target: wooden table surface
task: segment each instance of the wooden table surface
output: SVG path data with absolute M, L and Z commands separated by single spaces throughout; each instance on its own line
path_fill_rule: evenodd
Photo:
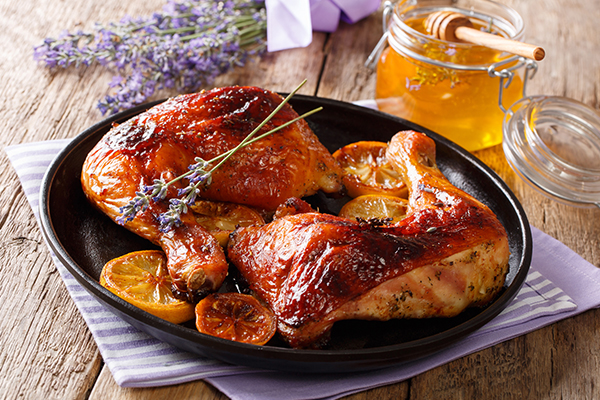
M 103 362 L 92 337 L 57 273 L 17 178 L 4 152 L 0 152 L 0 257 L 3 261 L 0 270 L 0 399 L 221 399 L 226 397 L 209 385 L 200 381 L 164 388 L 130 389 L 118 387 Z M 94 105 L 106 92 L 111 73 L 99 67 L 53 72 L 36 65 L 32 59 L 32 48 L 48 36 L 56 37 L 63 29 L 89 29 L 95 21 L 107 22 L 119 20 L 124 15 L 148 15 L 163 6 L 162 0 L 127 1 L 117 0 L 76 1 L 0 0 L 0 94 L 0 146 L 53 139 L 70 138 L 103 118 Z M 349 399 L 497 399 L 501 398 L 558 399 L 600 398 L 600 312 L 594 310 L 457 360 L 400 383 L 353 395 Z M 309 80 L 300 93 L 348 101 L 373 98 L 376 74 L 362 65 L 381 34 L 381 12 L 353 25 L 344 24 L 333 34 L 316 33 L 309 47 L 268 54 L 262 60 L 220 78 L 216 85 L 249 84 L 277 91 L 288 91 L 305 78 Z M 600 90 L 600 9 L 594 0 L 501 0 L 519 11 L 526 21 L 528 39 L 546 48 L 547 56 L 529 87 L 528 94 L 545 94 L 572 97 L 597 108 Z M 531 224 L 561 241 L 594 265 L 600 267 L 600 209 L 580 209 L 558 204 L 536 193 L 518 178 L 508 166 L 500 146 L 475 153 L 505 180 L 522 203 Z

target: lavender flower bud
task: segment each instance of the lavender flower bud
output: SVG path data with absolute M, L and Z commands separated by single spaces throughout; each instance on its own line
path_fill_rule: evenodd
M 149 200 L 147 196 L 143 193 L 137 192 L 135 197 L 126 204 L 126 205 L 119 208 L 120 216 L 116 218 L 116 222 L 122 225 L 134 219 L 138 212 L 144 211 L 148 208 L 149 204 Z
M 178 199 L 171 199 L 170 202 L 171 203 L 168 211 L 159 215 L 158 219 L 160 224 L 160 228 L 161 232 L 167 232 L 178 226 L 182 225 L 181 214 L 187 213 L 187 207 L 185 203 Z

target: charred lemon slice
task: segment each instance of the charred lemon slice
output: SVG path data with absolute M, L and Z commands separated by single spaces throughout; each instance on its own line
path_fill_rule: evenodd
M 367 220 L 375 218 L 383 220 L 389 218 L 391 223 L 397 222 L 401 220 L 406 216 L 408 204 L 407 200 L 395 196 L 375 195 L 362 195 L 350 201 L 343 206 L 339 213 L 341 217 L 353 219 L 357 218 Z
M 347 190 L 349 196 L 354 197 L 369 194 L 379 194 L 402 197 L 407 197 L 407 188 L 399 173 L 395 171 L 385 156 L 387 148 L 387 144 L 382 142 L 368 141 L 361 141 L 343 147 L 334 152 L 333 156 L 340 164 L 344 170 L 343 182 Z
M 217 293 L 208 296 L 199 302 L 196 307 L 196 325 L 198 330 L 203 333 L 229 340 L 258 345 L 266 344 L 274 335 L 276 331 L 276 318 L 272 312 L 252 296 L 238 293 Z
M 229 239 L 229 234 L 237 227 L 241 227 L 253 225 L 263 225 L 265 222 L 261 215 L 256 211 L 246 206 L 232 203 L 202 200 L 198 200 L 191 207 L 197 222 L 211 233 L 224 248 L 227 244 Z
M 194 318 L 194 308 L 193 304 L 175 298 L 171 289 L 171 279 L 166 266 L 167 262 L 166 257 L 162 251 L 150 250 L 130 253 L 112 260 L 104 266 L 99 280 L 100 284 L 121 298 L 135 306 L 151 314 L 168 321 L 177 324 L 190 320 Z

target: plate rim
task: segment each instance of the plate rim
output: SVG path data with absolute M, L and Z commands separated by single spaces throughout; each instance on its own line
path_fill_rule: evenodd
M 99 121 L 81 132 L 58 153 L 44 175 L 40 189 L 39 214 L 43 236 L 58 259 L 76 279 L 91 295 L 137 328 L 174 346 L 194 353 L 219 359 L 226 362 L 231 362 L 222 352 L 240 351 L 235 354 L 248 357 L 241 365 L 263 368 L 259 361 L 267 359 L 276 364 L 280 364 L 277 370 L 311 372 L 345 372 L 370 370 L 400 363 L 407 360 L 398 360 L 397 352 L 431 345 L 436 348 L 425 356 L 445 348 L 440 339 L 446 338 L 451 344 L 474 330 L 468 326 L 475 318 L 478 328 L 495 318 L 514 298 L 523 284 L 529 270 L 532 256 L 532 236 L 525 212 L 514 194 L 496 172 L 469 152 L 438 134 L 407 120 L 369 108 L 333 99 L 297 94 L 291 100 L 313 101 L 323 106 L 330 105 L 347 108 L 378 118 L 386 118 L 425 133 L 437 142 L 442 142 L 481 169 L 506 196 L 517 216 L 520 225 L 523 248 L 518 271 L 505 291 L 476 316 L 447 330 L 426 337 L 391 345 L 361 349 L 331 350 L 296 349 L 271 346 L 258 346 L 234 342 L 193 331 L 187 327 L 170 323 L 136 308 L 104 288 L 73 260 L 58 238 L 51 219 L 49 207 L 49 194 L 57 172 L 70 154 L 100 130 L 118 121 L 123 121 L 167 99 L 162 99 L 134 107 Z M 165 335 L 178 337 L 184 341 L 202 339 L 202 343 L 195 343 L 205 350 L 200 354 L 187 346 L 156 336 L 155 328 L 168 329 Z M 338 365 L 337 369 L 331 371 L 331 364 L 345 364 L 349 358 L 354 363 L 354 367 Z M 309 364 L 312 368 L 306 371 L 304 366 Z

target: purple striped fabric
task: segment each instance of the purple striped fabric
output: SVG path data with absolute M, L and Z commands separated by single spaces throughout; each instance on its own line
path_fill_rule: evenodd
M 130 387 L 145 387 L 169 385 L 200 379 L 207 380 L 233 399 L 301 399 L 336 398 L 370 388 L 401 381 L 465 355 L 600 305 L 600 271 L 551 237 L 533 228 L 535 248 L 531 271 L 523 288 L 506 310 L 490 323 L 464 340 L 435 355 L 413 362 L 374 372 L 347 374 L 343 376 L 288 374 L 259 371 L 189 354 L 139 331 L 107 310 L 85 291 L 53 254 L 53 259 L 70 295 L 87 323 L 105 362 L 119 385 Z M 17 173 L 34 215 L 38 217 L 39 190 L 43 174 L 57 153 L 67 144 L 69 140 L 59 140 L 6 147 L 5 151 Z M 552 282 L 560 283 L 562 289 Z
M 243 367 L 229 365 L 190 354 L 162 342 L 138 330 L 107 310 L 85 290 L 56 258 L 53 254 L 53 259 L 70 294 L 90 329 L 104 360 L 119 385 L 136 387 L 166 385 L 200 379 L 210 376 L 236 373 L 250 370 Z M 38 217 L 39 191 L 44 174 L 53 159 L 70 140 L 59 140 L 47 142 L 27 144 L 9 147 L 5 150 L 18 175 L 27 198 L 37 220 Z

